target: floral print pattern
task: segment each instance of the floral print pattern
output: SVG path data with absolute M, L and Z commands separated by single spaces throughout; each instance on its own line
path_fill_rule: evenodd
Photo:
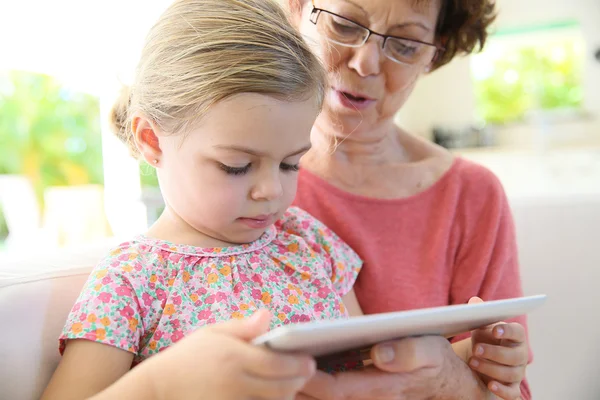
M 237 318 L 244 318 L 265 307 L 273 313 L 272 327 L 323 319 L 344 318 L 348 316 L 341 299 L 352 287 L 363 263 L 358 256 L 330 230 L 307 213 L 292 206 L 285 215 L 258 240 L 250 244 L 221 248 L 202 248 L 175 244 L 142 235 L 115 248 L 92 272 L 69 316 L 60 339 L 60 350 L 62 354 L 67 339 L 86 339 L 107 344 L 134 353 L 134 365 L 183 338 L 188 333 L 205 325 Z

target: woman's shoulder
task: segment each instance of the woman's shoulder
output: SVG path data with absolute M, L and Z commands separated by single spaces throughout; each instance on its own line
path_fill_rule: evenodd
M 458 156 L 454 162 L 452 170 L 453 176 L 453 180 L 460 188 L 461 194 L 465 195 L 467 199 L 489 199 L 493 197 L 505 197 L 505 192 L 502 184 L 500 180 L 489 168 L 477 163 Z

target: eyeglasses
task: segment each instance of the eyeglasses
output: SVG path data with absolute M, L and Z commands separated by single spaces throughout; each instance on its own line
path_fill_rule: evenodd
M 339 45 L 356 48 L 363 46 L 372 35 L 383 37 L 383 42 L 382 47 L 384 55 L 396 63 L 407 65 L 426 65 L 432 62 L 438 53 L 443 52 L 445 49 L 434 44 L 411 39 L 377 33 L 364 26 L 344 17 L 323 9 L 317 8 L 314 5 L 310 15 L 310 21 L 316 25 L 318 31 L 329 41 Z

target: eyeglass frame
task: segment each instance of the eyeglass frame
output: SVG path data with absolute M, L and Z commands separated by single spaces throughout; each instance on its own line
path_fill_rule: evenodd
M 336 41 L 328 38 L 331 41 L 342 46 L 357 48 L 364 45 L 372 35 L 375 35 L 384 38 L 380 49 L 384 50 L 386 42 L 389 38 L 393 38 L 421 44 L 436 48 L 436 51 L 430 62 L 434 62 L 440 54 L 446 50 L 444 47 L 428 42 L 392 35 L 387 35 L 376 32 L 367 27 L 348 18 L 327 10 L 314 6 L 314 0 L 312 2 L 312 8 L 309 18 L 310 22 L 317 26 L 318 20 L 321 13 L 329 14 L 342 19 L 366 30 L 368 34 L 361 44 L 353 45 L 342 43 Z M 409 64 L 393 58 L 384 53 L 386 57 L 395 62 L 402 65 L 416 65 L 414 64 Z

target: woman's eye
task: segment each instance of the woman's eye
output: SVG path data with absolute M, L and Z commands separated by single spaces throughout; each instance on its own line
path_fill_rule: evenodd
M 355 25 L 349 23 L 340 19 L 338 20 L 333 20 L 332 23 L 333 28 L 337 33 L 342 34 L 355 34 L 360 31 L 360 28 L 359 28 Z
M 281 163 L 280 165 L 280 169 L 283 171 L 295 172 L 299 170 L 300 168 L 299 164 L 293 164 Z
M 242 167 L 233 167 L 220 163 L 219 162 L 219 167 L 226 173 L 230 175 L 242 175 L 248 172 L 250 168 L 251 164 L 247 164 L 246 166 Z

